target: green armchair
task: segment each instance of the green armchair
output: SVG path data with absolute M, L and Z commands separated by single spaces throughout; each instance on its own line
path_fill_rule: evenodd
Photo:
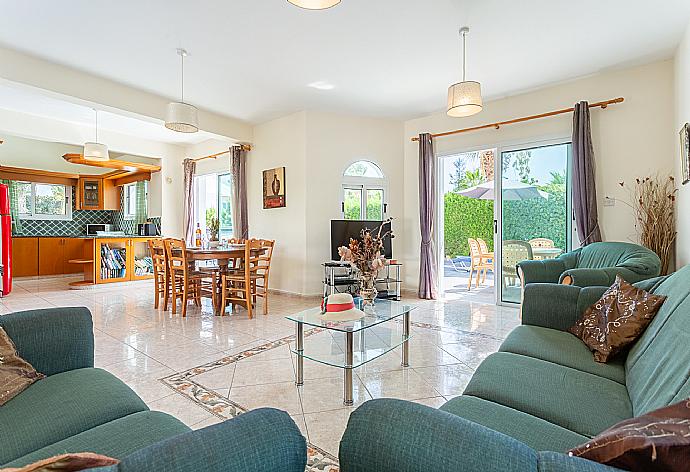
M 581 287 L 596 286 L 609 286 L 614 283 L 616 275 L 620 274 L 628 283 L 634 283 L 658 276 L 660 272 L 661 263 L 659 258 L 653 251 L 636 244 L 621 242 L 598 242 L 564 254 L 556 258 L 538 261 L 533 260 L 523 261 L 517 264 L 517 270 L 524 286 L 531 283 L 559 283 Z
M 94 343 L 92 317 L 88 309 L 80 307 L 24 311 L 0 316 L 0 325 L 14 342 L 19 354 L 47 377 L 36 382 L 0 408 L 0 467 L 21 467 L 39 460 L 68 452 L 94 452 L 121 459 L 120 464 L 97 470 L 132 472 L 162 470 L 171 472 L 197 470 L 304 472 L 307 459 L 305 438 L 286 412 L 268 408 L 253 410 L 233 419 L 195 431 L 168 414 L 152 411 L 127 385 L 105 370 L 94 368 Z

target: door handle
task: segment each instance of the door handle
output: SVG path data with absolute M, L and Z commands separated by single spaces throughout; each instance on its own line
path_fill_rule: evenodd
M 497 234 L 498 232 L 497 225 L 497 221 L 498 220 L 494 219 L 494 234 Z

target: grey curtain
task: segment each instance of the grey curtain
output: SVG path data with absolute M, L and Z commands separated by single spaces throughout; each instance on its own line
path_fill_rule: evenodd
M 437 269 L 432 237 L 434 220 L 436 212 L 436 182 L 435 159 L 433 148 L 433 143 L 430 133 L 419 134 L 419 195 L 421 236 L 420 269 L 418 293 L 419 298 L 426 299 L 436 299 L 437 295 L 436 278 Z
M 184 238 L 188 245 L 192 245 L 194 241 L 194 205 L 193 182 L 193 178 L 195 173 L 196 163 L 194 160 L 188 158 L 183 160 L 184 184 L 183 222 Z
M 574 105 L 572 142 L 573 154 L 573 207 L 577 232 L 582 246 L 602 240 L 598 220 L 597 201 L 594 170 L 595 160 L 590 128 L 590 116 L 588 102 L 582 101 Z
M 234 146 L 230 148 L 231 158 L 232 194 L 232 211 L 233 233 L 235 238 L 247 239 L 249 237 L 248 222 L 247 197 L 246 176 L 246 151 L 242 149 L 242 146 Z
M 146 181 L 137 181 L 135 185 L 136 194 L 135 217 L 134 215 L 135 224 L 142 224 L 147 222 L 147 185 Z

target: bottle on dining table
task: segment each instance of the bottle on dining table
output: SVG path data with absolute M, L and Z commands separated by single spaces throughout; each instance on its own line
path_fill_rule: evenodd
M 198 248 L 202 246 L 202 232 L 200 227 L 200 223 L 197 223 L 197 225 L 195 233 L 195 247 L 199 247 Z

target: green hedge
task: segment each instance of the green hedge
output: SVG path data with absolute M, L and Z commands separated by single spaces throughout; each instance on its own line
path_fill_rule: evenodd
M 492 250 L 493 246 L 493 201 L 468 198 L 452 192 L 444 195 L 445 208 L 444 219 L 445 243 L 445 253 L 451 257 L 469 254 L 468 238 L 480 238 L 485 240 Z
M 535 199 L 504 202 L 503 217 L 505 239 L 527 240 L 537 237 L 545 237 L 553 240 L 556 246 L 562 248 L 566 248 L 566 217 L 567 219 L 565 192 L 550 193 L 548 199 Z M 468 198 L 454 193 L 446 193 L 444 197 L 445 207 L 444 219 L 445 231 L 445 252 L 447 256 L 469 255 L 468 238 L 483 238 L 493 250 L 493 201 Z

